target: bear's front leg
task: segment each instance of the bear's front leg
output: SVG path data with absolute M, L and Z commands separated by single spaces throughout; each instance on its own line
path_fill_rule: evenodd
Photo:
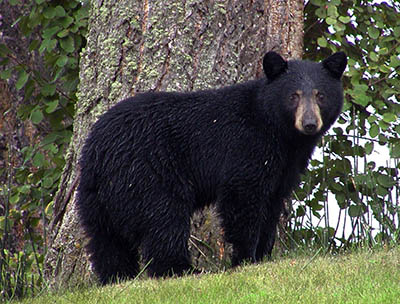
M 283 208 L 283 199 L 273 199 L 266 202 L 267 203 L 267 207 L 264 214 L 263 214 L 260 226 L 260 233 L 259 240 L 256 252 L 256 260 L 261 261 L 265 258 L 270 258 L 275 241 L 278 222 Z
M 273 218 L 269 218 L 263 220 L 260 226 L 260 233 L 259 242 L 256 251 L 256 260 L 261 261 L 265 258 L 270 258 L 275 241 L 276 236 L 277 224 L 280 217 Z
M 245 262 L 256 263 L 256 252 L 260 234 L 261 216 L 261 205 L 258 198 L 254 197 L 254 192 L 239 193 L 236 191 L 229 191 L 228 193 L 224 193 L 223 197 L 218 200 L 218 208 L 219 214 L 222 220 L 222 225 L 224 232 L 225 240 L 233 245 L 232 266 L 237 266 Z

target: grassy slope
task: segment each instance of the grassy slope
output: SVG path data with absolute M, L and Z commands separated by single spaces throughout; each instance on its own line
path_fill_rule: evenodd
M 95 287 L 67 292 L 57 295 L 48 294 L 32 299 L 27 299 L 20 303 L 41 304 L 59 303 L 74 304 L 153 303 L 247 303 L 377 303 L 400 303 L 400 248 L 395 249 L 363 252 L 347 255 L 320 257 L 313 259 L 309 257 L 303 258 L 290 258 L 248 267 L 223 273 L 204 275 L 200 277 L 191 276 L 177 279 L 161 280 L 138 280 L 103 288 Z

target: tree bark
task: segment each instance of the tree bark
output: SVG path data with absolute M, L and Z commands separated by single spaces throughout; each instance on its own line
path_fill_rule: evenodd
M 92 0 L 86 48 L 81 57 L 79 98 L 74 125 L 74 135 L 66 156 L 66 164 L 54 204 L 54 215 L 51 225 L 51 236 L 49 249 L 46 259 L 46 275 L 50 285 L 54 287 L 90 280 L 92 275 L 84 248 L 85 238 L 80 227 L 75 208 L 76 189 L 79 178 L 78 158 L 83 144 L 91 126 L 99 116 L 117 102 L 136 93 L 150 90 L 185 91 L 219 87 L 263 76 L 261 61 L 266 51 L 274 50 L 286 57 L 301 57 L 303 32 L 303 1 L 298 0 L 276 1 L 272 0 L 184 1 L 158 0 L 128 1 Z M 193 225 L 194 237 L 190 240 L 196 266 L 210 265 L 209 252 L 203 252 L 202 247 L 213 252 L 212 260 L 217 262 L 225 259 L 226 253 L 218 223 L 213 212 L 208 210 L 196 215 Z M 210 247 L 203 247 L 203 242 L 208 243 Z

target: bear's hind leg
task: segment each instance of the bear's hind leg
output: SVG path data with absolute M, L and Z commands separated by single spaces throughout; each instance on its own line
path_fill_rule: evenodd
M 149 264 L 147 269 L 149 277 L 166 277 L 175 275 L 180 276 L 184 274 L 184 273 L 188 273 L 193 269 L 191 265 L 188 249 L 182 247 L 179 249 L 178 247 L 174 248 L 166 248 L 167 244 L 161 245 L 152 244 L 152 247 L 147 247 L 144 253 L 144 258 L 145 262 Z M 167 252 L 159 253 L 164 250 L 168 250 Z
M 135 278 L 139 271 L 139 255 L 137 246 L 132 246 L 127 242 L 122 241 L 118 236 L 109 234 L 102 232 L 98 232 L 91 236 L 91 238 L 88 244 L 88 251 L 91 255 L 90 259 L 95 272 L 98 276 L 102 285 L 116 282 L 119 280 L 131 279 Z
M 182 210 L 178 211 L 174 208 L 170 208 L 157 219 L 153 218 L 152 223 L 142 241 L 142 251 L 144 263 L 148 265 L 147 269 L 150 277 L 161 277 L 166 276 L 181 275 L 193 269 L 191 263 L 190 254 L 188 248 L 188 241 L 190 233 L 190 216 L 183 214 Z

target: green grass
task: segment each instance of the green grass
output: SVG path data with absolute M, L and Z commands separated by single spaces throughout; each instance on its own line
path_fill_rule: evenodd
M 257 265 L 248 266 L 222 273 L 163 280 L 147 279 L 136 280 L 116 285 L 104 287 L 92 287 L 55 294 L 47 293 L 35 298 L 11 303 L 48 304 L 52 303 L 80 304 L 147 303 L 151 304 L 158 303 L 208 303 L 247 303 L 367 303 L 400 303 L 400 247 L 388 250 L 385 249 L 333 256 L 285 258 Z

